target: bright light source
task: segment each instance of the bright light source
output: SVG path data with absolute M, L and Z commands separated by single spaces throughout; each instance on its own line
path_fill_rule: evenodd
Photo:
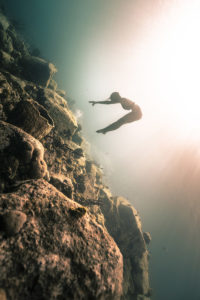
M 155 44 L 155 38 L 157 38 L 159 45 L 156 52 L 152 57 L 155 67 L 155 74 L 157 78 L 157 84 L 160 90 L 160 96 L 161 94 L 166 101 L 162 104 L 166 106 L 166 117 L 171 118 L 171 122 L 175 122 L 174 128 L 179 130 L 180 134 L 189 134 L 200 137 L 200 87 L 199 85 L 200 79 L 200 2 L 198 1 L 191 1 L 177 1 L 176 7 L 173 6 L 171 10 L 171 14 L 167 16 L 163 16 L 162 24 L 158 28 L 154 34 L 154 38 L 151 42 Z

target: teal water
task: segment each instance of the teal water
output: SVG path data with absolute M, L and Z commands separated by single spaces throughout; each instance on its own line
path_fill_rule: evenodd
M 127 58 L 131 50 L 137 61 L 138 53 L 133 46 L 137 44 L 139 36 L 143 34 L 142 16 L 148 19 L 154 12 L 155 7 L 160 1 L 149 1 L 152 7 L 144 1 L 127 1 L 127 7 L 122 0 L 99 1 L 89 0 L 61 0 L 57 1 L 53 0 L 7 0 L 3 2 L 9 15 L 22 23 L 21 33 L 33 48 L 39 48 L 42 56 L 55 64 L 58 69 L 57 79 L 61 88 L 65 89 L 70 97 L 76 100 L 76 105 L 81 111 L 80 115 L 84 133 L 92 145 L 92 153 L 101 163 L 107 175 L 106 180 L 112 188 L 114 194 L 119 194 L 127 197 L 140 213 L 144 230 L 151 232 L 152 240 L 150 247 L 150 274 L 153 290 L 153 300 L 200 300 L 199 280 L 200 276 L 200 239 L 199 235 L 200 219 L 200 209 L 198 183 L 200 179 L 197 156 L 190 164 L 186 163 L 187 155 L 184 156 L 180 166 L 174 165 L 181 155 L 174 150 L 179 146 L 178 140 L 172 143 L 167 136 L 160 143 L 160 136 L 157 131 L 149 131 L 149 127 L 154 127 L 154 123 L 149 123 L 147 128 L 140 128 L 140 123 L 120 130 L 107 136 L 99 136 L 94 132 L 112 119 L 117 119 L 121 112 L 110 108 L 90 108 L 88 100 L 97 100 L 105 98 L 112 92 L 117 89 L 130 93 L 130 85 L 141 102 L 143 95 L 139 92 L 146 89 L 145 83 L 147 79 L 140 74 L 142 66 L 137 64 L 138 69 L 133 70 L 133 78 L 125 78 L 130 80 L 129 86 L 124 83 L 120 87 L 120 83 L 132 66 Z M 141 90 L 139 89 L 134 78 L 141 81 Z M 143 118 L 148 118 L 148 108 Z M 123 59 L 123 64 L 118 62 Z

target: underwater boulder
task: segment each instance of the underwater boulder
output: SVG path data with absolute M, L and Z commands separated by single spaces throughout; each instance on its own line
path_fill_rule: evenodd
M 79 132 L 77 133 L 76 131 L 75 133 L 72 137 L 72 141 L 78 145 L 81 146 L 82 145 L 84 140 L 80 133 Z
M 6 16 L 0 11 L 0 29 L 5 30 L 5 31 L 9 28 L 10 24 Z
M 149 299 L 150 291 L 148 272 L 148 253 L 141 226 L 141 222 L 138 214 L 135 208 L 123 197 L 111 197 L 107 189 L 101 189 L 99 197 L 102 212 L 103 212 L 105 219 L 105 225 L 109 233 L 114 239 L 123 255 L 124 263 L 123 295 L 122 299 L 143 299 L 142 297 Z
M 0 29 L 0 49 L 6 52 L 11 54 L 13 51 L 14 50 L 11 37 L 9 36 L 5 30 Z
M 16 106 L 8 120 L 11 123 L 22 129 L 34 137 L 40 140 L 41 139 L 47 135 L 52 129 L 54 127 L 54 123 L 52 119 L 49 115 L 47 111 L 44 107 L 33 100 L 26 100 L 18 102 Z
M 21 58 L 23 56 L 28 56 L 29 54 L 28 49 L 25 43 L 18 35 L 13 27 L 9 27 L 8 31 L 7 29 L 7 34 L 8 34 L 12 41 L 13 46 L 15 54 L 16 53 L 18 53 L 18 57 Z
M 8 191 L 11 186 L 16 182 L 23 180 L 34 178 L 41 178 L 48 177 L 48 173 L 47 166 L 43 158 L 44 153 L 44 149 L 41 143 L 30 135 L 18 128 L 6 122 L 0 121 L 0 181 L 0 188 L 1 192 Z
M 37 100 L 42 106 L 44 106 L 53 119 L 55 124 L 55 128 L 61 136 L 69 138 L 74 134 L 78 127 L 77 121 L 76 120 L 73 114 L 68 107 L 66 100 L 54 91 L 49 89 L 40 89 L 39 94 Z
M 48 62 L 41 58 L 33 56 L 28 55 L 23 57 L 22 58 L 20 62 L 20 63 L 23 68 L 23 75 L 26 79 L 26 80 L 34 82 L 34 83 L 45 87 L 49 87 L 48 86 L 53 75 L 53 74 L 57 72 L 56 68 L 53 64 Z
M 68 198 L 73 199 L 74 187 L 70 178 L 65 176 L 61 174 L 52 174 L 50 178 L 50 183 L 55 186 L 58 190 L 68 197 Z
M 66 91 L 59 89 L 57 89 L 57 93 L 62 97 L 65 98 L 66 96 Z
M 3 68 L 7 70 L 11 70 L 14 65 L 14 59 L 11 55 L 6 52 L 2 50 L 0 50 L 0 66 Z
M 8 121 L 8 119 L 18 102 L 22 101 L 22 99 L 26 99 L 26 98 L 30 99 L 30 95 L 26 94 L 24 88 L 26 87 L 26 83 L 20 78 L 15 76 L 8 72 L 1 69 L 0 76 L 0 102 L 2 106 L 4 117 L 0 120 L 7 121 Z M 8 54 L 6 53 L 5 53 L 8 58 L 9 59 L 10 59 Z M 10 123 L 12 123 L 12 120 L 10 120 Z
M 152 237 L 151 239 L 151 234 L 149 232 L 145 232 L 143 233 L 144 239 L 146 244 L 150 244 Z
M 53 79 L 51 79 L 49 83 L 48 88 L 54 90 L 52 91 L 56 91 L 57 90 L 57 86 L 58 86 L 56 81 Z
M 50 184 L 44 180 L 40 179 L 27 182 L 19 186 L 18 190 L 12 193 L 0 195 L 0 205 L 3 214 L 9 210 L 16 210 L 24 213 L 27 217 L 22 229 L 14 235 L 6 237 L 0 230 L 0 268 L 1 272 L 0 281 L 0 285 L 4 290 L 9 300 L 16 300 L 39 299 L 47 300 L 52 299 L 66 299 L 75 300 L 79 299 L 112 300 L 119 300 L 122 292 L 123 264 L 122 256 L 117 246 L 104 227 L 98 224 L 90 214 L 87 209 L 66 197 Z

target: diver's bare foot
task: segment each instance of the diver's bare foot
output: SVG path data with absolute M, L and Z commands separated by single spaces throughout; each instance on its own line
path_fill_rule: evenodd
M 104 129 L 100 129 L 100 130 L 95 131 L 98 133 L 106 134 L 106 131 Z

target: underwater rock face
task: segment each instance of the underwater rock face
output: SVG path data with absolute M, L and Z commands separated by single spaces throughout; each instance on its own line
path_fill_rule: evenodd
M 0 214 L 0 231 L 4 233 L 5 233 L 6 236 L 12 236 L 18 233 L 21 229 L 26 221 L 27 217 L 26 214 L 16 210 L 8 210 L 10 211 L 3 213 L 5 214 Z
M 78 131 L 78 133 L 74 132 L 76 133 L 72 136 L 72 141 L 81 146 L 82 142 L 83 144 L 83 139 Z
M 8 20 L 4 14 L 0 11 L 0 28 L 5 31 L 9 28 L 10 24 Z
M 2 109 L 3 111 L 1 120 L 6 121 L 7 121 L 12 124 L 12 118 L 14 118 L 14 112 L 19 102 L 24 101 L 31 101 L 31 97 L 27 94 L 25 90 L 27 83 L 28 82 L 26 82 L 20 78 L 13 75 L 11 73 L 4 70 L 1 70 L 0 75 L 0 104 L 2 105 Z
M 151 239 L 151 234 L 149 232 L 145 232 L 143 233 L 144 239 L 147 245 L 150 244 L 152 237 Z
M 52 78 L 53 74 L 57 72 L 56 68 L 55 67 L 52 63 L 49 63 L 43 59 L 38 57 L 32 56 L 29 55 L 22 58 L 20 63 L 23 68 L 23 76 L 28 80 L 35 83 L 36 84 L 46 87 L 48 87 L 49 83 Z
M 124 300 L 143 299 L 142 297 L 148 297 L 145 299 L 149 299 L 151 291 L 149 286 L 148 269 L 148 253 L 145 242 L 141 227 L 141 222 L 137 212 L 124 197 L 112 197 L 108 190 L 105 189 L 100 191 L 100 198 L 102 203 L 101 208 L 105 218 L 105 225 L 109 233 L 114 239 L 123 255 L 124 265 L 123 298 Z
M 50 179 L 50 183 L 54 186 L 61 192 L 68 197 L 68 198 L 73 199 L 74 187 L 70 178 L 63 176 L 65 175 L 56 174 L 52 174 Z
M 148 262 L 146 245 L 144 241 L 148 237 L 142 234 L 140 221 L 135 209 L 124 199 L 120 197 L 113 197 L 111 192 L 103 182 L 103 173 L 100 167 L 90 156 L 87 152 L 87 142 L 83 137 L 73 112 L 69 109 L 70 99 L 65 99 L 66 95 L 65 91 L 61 91 L 52 77 L 55 67 L 38 57 L 30 56 L 27 47 L 10 24 L 6 17 L 0 13 L 0 119 L 6 122 L 0 122 L 0 193 L 6 193 L 0 195 L 0 300 L 67 300 L 91 299 L 112 300 L 149 300 Z M 40 178 L 49 179 L 47 164 L 50 174 L 50 184 Z M 47 134 L 49 129 L 54 123 L 56 127 Z M 11 125 L 14 123 L 29 133 Z M 42 138 L 43 147 L 39 141 L 33 137 Z M 73 199 L 78 202 L 74 202 L 66 197 Z M 45 162 L 43 157 L 45 147 Z M 43 117 L 44 124 L 40 123 Z M 27 118 L 27 113 L 32 116 Z M 35 178 L 40 180 L 30 180 Z
M 56 92 L 49 89 L 41 89 L 39 94 L 40 94 L 37 100 L 40 104 L 44 106 L 53 119 L 54 121 L 56 130 L 58 131 L 61 136 L 65 136 L 68 138 L 72 136 L 75 132 L 78 127 L 77 122 L 72 112 L 68 108 L 66 100 L 56 93 Z
M 4 51 L 10 54 L 13 52 L 13 46 L 11 37 L 6 33 L 7 32 L 1 29 L 0 30 L 0 48 Z
M 8 299 L 13 300 L 42 299 L 46 300 L 61 299 L 83 300 L 88 299 L 115 300 L 119 300 L 122 292 L 123 265 L 121 253 L 113 240 L 102 226 L 98 225 L 85 208 L 72 201 L 66 197 L 55 188 L 42 179 L 31 181 L 20 186 L 16 192 L 8 194 L 1 194 L 0 201 L 1 213 L 3 214 L 9 210 L 16 210 L 27 216 L 26 222 L 19 232 L 10 237 L 5 237 L 0 230 L 0 266 L 1 272 L 0 281 L 0 285 L 5 291 Z
M 0 63 L 1 67 L 6 68 L 6 69 L 11 70 L 14 64 L 14 59 L 11 55 L 6 52 L 2 50 L 0 52 Z
M 0 163 L 1 167 L 0 172 L 0 191 L 4 191 L 7 187 L 20 180 L 24 180 L 32 178 L 42 178 L 48 175 L 47 166 L 43 159 L 44 151 L 42 144 L 37 140 L 30 135 L 26 133 L 22 130 L 6 122 L 0 121 Z
M 34 137 L 40 140 L 44 137 L 51 131 L 54 126 L 54 122 L 53 121 L 44 107 L 43 107 L 35 101 L 33 100 L 23 100 L 25 101 L 21 101 L 17 104 L 10 117 L 9 120 L 11 120 L 14 125 L 19 127 Z

